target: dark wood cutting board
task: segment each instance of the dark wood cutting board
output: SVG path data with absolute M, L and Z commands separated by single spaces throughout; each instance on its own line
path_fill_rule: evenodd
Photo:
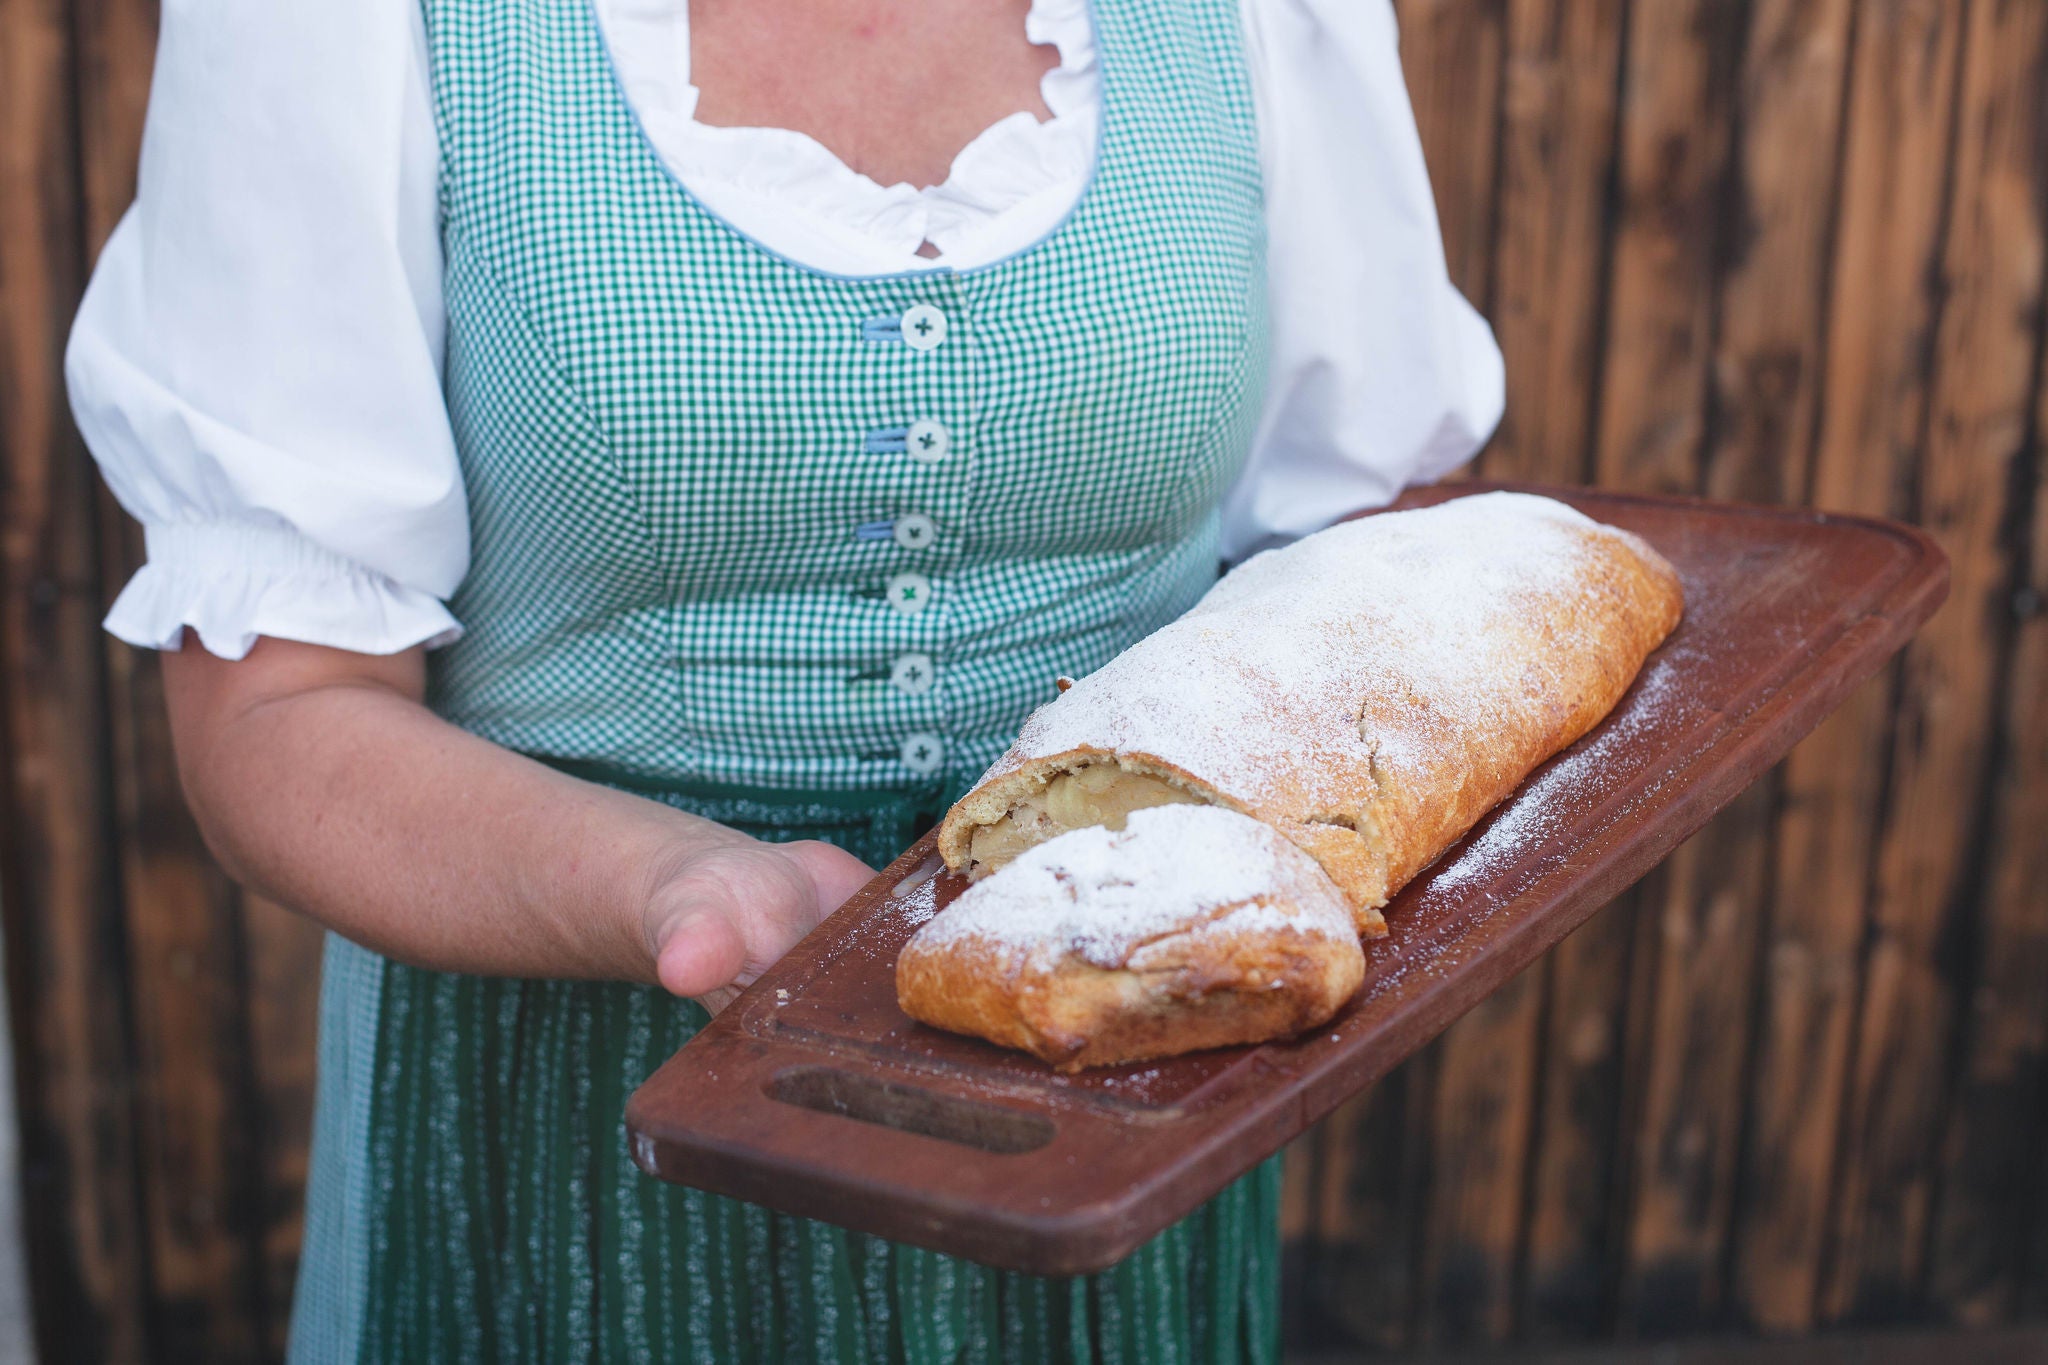
M 634 1157 L 651 1175 L 1016 1270 L 1054 1276 L 1111 1265 L 1421 1047 L 1640 877 L 1792 747 L 1910 637 L 1946 594 L 1946 560 L 1928 537 L 1909 527 L 1868 519 L 1579 490 L 1538 489 L 1645 537 L 1680 570 L 1687 616 L 1603 725 L 1544 767 L 1386 908 L 1389 935 L 1371 943 L 1362 991 L 1329 1026 L 1299 1040 L 1063 1076 L 1028 1057 L 917 1025 L 897 1009 L 892 978 L 897 952 L 910 933 L 965 886 L 939 866 L 928 834 L 770 971 L 641 1086 L 625 1112 Z M 1491 485 L 1453 485 L 1412 494 L 1402 506 L 1426 505 Z

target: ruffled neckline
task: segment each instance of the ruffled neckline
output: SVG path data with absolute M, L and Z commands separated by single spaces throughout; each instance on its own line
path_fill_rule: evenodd
M 986 265 L 1048 234 L 1076 202 L 1092 168 L 1101 103 L 1095 36 L 1087 0 L 1034 0 L 1025 23 L 1031 42 L 1053 44 L 1061 59 L 1041 80 L 1040 93 L 1052 117 L 1042 122 L 1030 112 L 1013 113 L 985 129 L 955 156 L 945 182 L 923 189 L 906 182 L 887 186 L 855 170 L 810 135 L 783 128 L 710 126 L 695 120 L 699 91 L 691 78 L 688 0 L 595 0 L 598 19 L 623 91 L 667 170 L 707 209 L 772 251 L 833 273 L 866 275 Z M 939 249 L 936 258 L 916 254 L 926 240 Z

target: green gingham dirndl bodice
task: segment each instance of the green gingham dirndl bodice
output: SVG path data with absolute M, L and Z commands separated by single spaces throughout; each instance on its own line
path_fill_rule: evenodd
M 829 838 L 879 867 L 980 776 L 1061 674 L 1082 676 L 1190 606 L 1216 577 L 1219 497 L 1242 466 L 1264 387 L 1263 231 L 1253 122 L 1235 0 L 1094 0 L 1105 106 L 1096 173 L 1072 215 L 1033 249 L 983 269 L 846 280 L 778 258 L 699 207 L 648 146 L 619 90 L 588 0 L 425 0 L 439 138 L 449 332 L 446 389 L 470 502 L 473 566 L 452 605 L 467 634 L 431 658 L 430 705 L 454 723 L 508 747 L 773 839 Z M 1268 1164 L 1108 1273 L 1064 1282 L 1018 1277 L 649 1180 L 630 1164 L 620 1123 L 625 1096 L 703 1022 L 697 1007 L 633 985 L 472 978 L 408 968 L 331 937 L 323 986 L 319 1102 L 292 1355 L 299 1360 L 1265 1360 L 1277 1351 L 1277 1167 Z

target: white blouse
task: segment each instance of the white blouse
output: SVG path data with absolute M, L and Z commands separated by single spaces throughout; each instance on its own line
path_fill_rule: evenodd
M 136 198 L 99 260 L 72 334 L 66 368 L 76 418 L 117 499 L 144 524 L 148 561 L 114 603 L 106 628 L 136 646 L 175 648 L 187 626 L 212 654 L 240 659 L 261 634 L 377 654 L 454 639 L 461 627 L 444 605 L 468 569 L 468 530 L 462 478 L 440 384 L 445 325 L 436 194 L 438 149 L 417 0 L 282 5 L 273 0 L 165 0 Z M 1268 227 L 1273 346 L 1267 399 L 1248 465 L 1225 499 L 1223 553 L 1232 560 L 1323 526 L 1464 463 L 1499 420 L 1503 365 L 1488 327 L 1451 286 L 1386 0 L 1240 0 L 1258 125 Z M 976 137 L 937 187 L 884 186 L 852 170 L 819 142 L 790 130 L 717 128 L 695 122 L 685 0 L 594 0 L 621 87 L 657 153 L 708 210 L 789 258 L 848 276 L 975 266 L 1041 239 L 1078 199 L 1091 173 L 1102 96 L 1087 0 L 1034 0 L 1026 29 L 1060 54 L 1041 86 L 1050 121 L 1018 112 Z

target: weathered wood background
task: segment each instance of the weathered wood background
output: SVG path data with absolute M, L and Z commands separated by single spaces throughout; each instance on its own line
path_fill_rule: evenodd
M 1981 1324 L 2048 1315 L 2048 1087 L 2048 509 L 2041 472 L 2048 3 L 2019 0 L 1401 0 L 1403 47 L 1457 279 L 1496 325 L 1509 359 L 1509 418 L 1478 466 L 1485 474 L 1792 502 L 1905 517 L 1932 529 L 1954 560 L 1953 598 L 1904 659 L 1649 880 L 1297 1149 L 1289 1169 L 1290 1325 L 1297 1342 L 1403 1348 L 1744 1331 L 1781 1334 L 1904 1320 Z M 45 1361 L 274 1359 L 283 1339 L 305 1167 L 317 937 L 290 914 L 239 895 L 208 862 L 178 801 L 152 659 L 106 640 L 96 621 L 139 555 L 138 537 L 96 485 L 61 398 L 60 349 L 87 266 L 129 198 L 154 34 L 153 0 L 0 0 L 0 896 L 23 1115 L 30 1256 Z

